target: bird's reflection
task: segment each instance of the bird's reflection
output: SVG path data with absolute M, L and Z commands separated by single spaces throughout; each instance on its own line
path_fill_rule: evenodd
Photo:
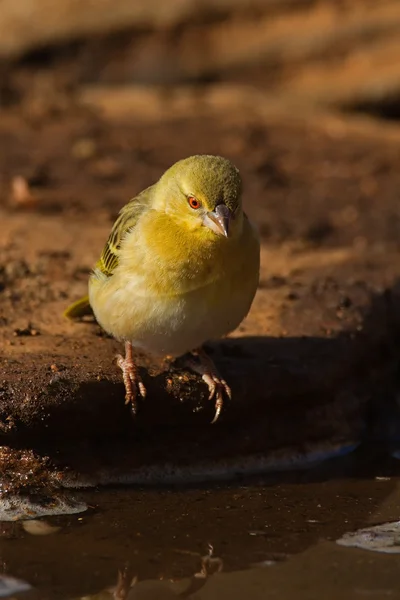
M 204 587 L 209 577 L 223 570 L 223 560 L 219 557 L 215 556 L 213 546 L 209 543 L 207 554 L 200 557 L 200 569 L 190 577 L 185 578 L 178 580 L 145 580 L 141 581 L 130 564 L 126 564 L 118 573 L 115 585 L 93 595 L 81 597 L 79 600 L 172 600 L 190 598 L 192 594 Z

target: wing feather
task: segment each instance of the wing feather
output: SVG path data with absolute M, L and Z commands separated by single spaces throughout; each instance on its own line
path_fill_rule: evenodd
M 109 277 L 113 274 L 119 263 L 120 248 L 122 241 L 128 232 L 130 232 L 136 225 L 141 214 L 149 207 L 151 199 L 151 192 L 154 186 L 151 186 L 142 192 L 122 208 L 117 219 L 114 224 L 107 241 L 104 247 L 100 258 L 95 267 L 95 270 L 99 270 L 104 276 Z

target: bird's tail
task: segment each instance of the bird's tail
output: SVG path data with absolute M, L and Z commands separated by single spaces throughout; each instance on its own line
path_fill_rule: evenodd
M 87 295 L 71 304 L 64 312 L 64 316 L 70 319 L 77 319 L 86 315 L 92 315 L 93 313 L 92 309 L 89 302 L 89 298 Z

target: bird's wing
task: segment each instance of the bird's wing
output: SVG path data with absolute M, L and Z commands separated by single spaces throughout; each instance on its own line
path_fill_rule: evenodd
M 150 206 L 151 196 L 151 192 L 153 185 L 142 192 L 122 208 L 117 219 L 114 224 L 107 241 L 104 247 L 100 258 L 95 267 L 95 271 L 100 271 L 104 276 L 109 277 L 112 275 L 119 263 L 119 259 L 121 243 L 126 234 L 134 228 L 137 223 L 140 216 Z

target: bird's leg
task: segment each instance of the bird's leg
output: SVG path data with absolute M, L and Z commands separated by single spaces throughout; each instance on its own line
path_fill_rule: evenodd
M 220 375 L 212 360 L 201 347 L 191 352 L 194 356 L 198 357 L 199 361 L 189 359 L 185 362 L 189 368 L 198 374 L 202 376 L 202 378 L 207 385 L 209 390 L 209 400 L 215 399 L 215 415 L 211 423 L 215 423 L 219 417 L 223 406 L 223 393 L 225 392 L 229 399 L 231 399 L 231 390 L 227 383 Z
M 118 575 L 117 583 L 115 587 L 108 590 L 112 593 L 113 600 L 125 600 L 128 596 L 131 589 L 136 585 L 137 581 L 137 576 L 132 577 L 128 564 L 123 570 L 119 570 Z
M 133 350 L 131 342 L 125 342 L 125 358 L 121 355 L 117 355 L 117 364 L 121 369 L 126 392 L 125 398 L 126 404 L 131 403 L 133 414 L 136 414 L 137 406 L 137 398 L 138 392 L 144 399 L 146 395 L 146 389 L 141 378 L 137 367 L 133 359 Z

